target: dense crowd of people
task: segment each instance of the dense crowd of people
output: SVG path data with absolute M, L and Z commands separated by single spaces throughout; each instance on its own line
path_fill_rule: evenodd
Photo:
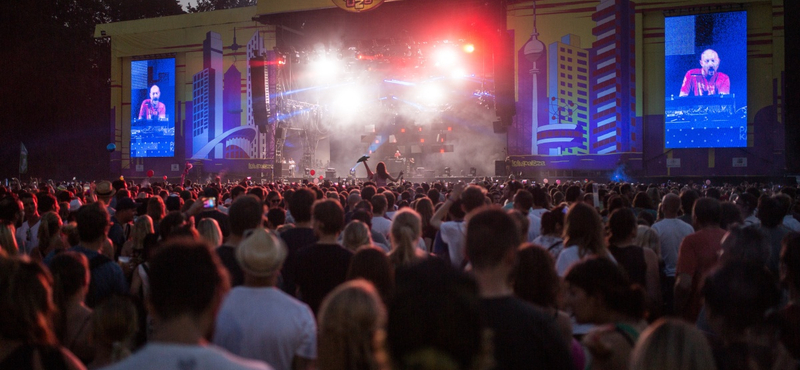
M 482 180 L 465 183 L 394 181 L 379 185 L 375 183 L 234 183 L 133 185 L 122 180 L 86 183 L 15 184 L 0 190 L 0 369 L 534 369 L 797 369 L 800 365 L 800 214 L 797 188 L 744 183 L 739 185 L 566 182 L 556 184 Z

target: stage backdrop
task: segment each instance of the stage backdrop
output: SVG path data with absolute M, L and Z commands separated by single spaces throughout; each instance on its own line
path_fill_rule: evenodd
M 508 33 L 514 38 L 516 113 L 508 130 L 507 147 L 515 172 L 535 173 L 545 170 L 585 170 L 608 171 L 620 169 L 647 176 L 776 175 L 784 169 L 783 73 L 784 69 L 783 0 L 742 0 L 733 5 L 723 0 L 589 0 L 565 2 L 558 0 L 510 1 L 507 10 Z M 274 158 L 273 101 L 269 101 L 268 87 L 271 82 L 270 65 L 262 62 L 275 45 L 275 28 L 253 21 L 258 15 L 336 7 L 328 0 L 297 0 L 289 2 L 264 1 L 253 7 L 98 25 L 94 36 L 111 38 L 111 141 L 119 150 L 112 155 L 111 173 L 142 178 L 151 168 L 158 176 L 179 177 L 186 160 L 195 164 L 202 173 L 271 171 Z M 665 16 L 725 11 L 747 11 L 747 89 L 759 92 L 747 95 L 747 147 L 738 148 L 665 149 L 664 104 L 665 100 L 664 37 Z M 131 154 L 131 61 L 175 57 L 175 155 L 167 158 L 135 158 Z M 425 1 L 406 0 L 423 6 Z
M 267 62 L 274 46 L 274 28 L 251 21 L 256 14 L 256 7 L 234 9 L 124 22 L 98 26 L 98 36 L 111 37 L 112 56 L 111 115 L 113 126 L 111 141 L 117 145 L 118 151 L 112 154 L 112 172 L 132 177 L 143 177 L 152 169 L 159 180 L 165 175 L 174 180 L 181 175 L 187 161 L 196 166 L 190 179 L 199 174 L 212 175 L 226 172 L 264 174 L 267 178 L 272 171 L 274 155 L 274 109 L 270 109 L 269 90 L 271 65 Z M 132 83 L 142 84 L 138 75 L 132 76 L 132 66 L 145 60 L 160 60 L 174 58 L 174 99 L 164 102 L 175 117 L 169 116 L 170 125 L 174 122 L 174 152 L 160 151 L 156 158 L 144 157 L 131 147 L 131 129 L 136 135 L 140 131 L 137 119 L 142 96 L 131 96 Z
M 779 175 L 784 167 L 782 134 L 784 130 L 782 105 L 784 60 L 783 29 L 783 1 L 739 1 L 733 5 L 726 1 L 648 0 L 619 0 L 577 1 L 539 0 L 522 2 L 511 1 L 508 7 L 508 27 L 514 35 L 517 58 L 517 112 L 508 136 L 508 147 L 515 172 L 532 173 L 555 170 L 616 170 L 649 176 L 684 176 Z M 717 148 L 665 149 L 664 105 L 665 99 L 665 16 L 691 15 L 726 11 L 747 12 L 747 39 L 740 41 L 747 49 L 746 71 L 736 71 L 747 76 L 746 87 L 755 93 L 746 95 L 747 138 L 745 147 L 738 148 Z M 723 60 L 720 71 L 736 67 Z

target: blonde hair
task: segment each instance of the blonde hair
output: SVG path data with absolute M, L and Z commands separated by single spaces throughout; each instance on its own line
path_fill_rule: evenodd
M 418 241 L 421 236 L 421 220 L 419 214 L 415 211 L 408 208 L 403 208 L 395 214 L 391 225 L 390 234 L 392 249 L 389 255 L 391 261 L 397 265 L 405 265 L 416 259 L 416 249 Z
M 345 228 L 342 235 L 342 243 L 345 248 L 354 252 L 360 247 L 366 245 L 371 245 L 371 234 L 368 226 L 364 223 L 357 220 L 352 220 Z
M 370 282 L 362 279 L 355 279 L 340 285 L 329 294 L 322 303 L 319 313 L 319 335 L 318 362 L 320 370 L 336 370 L 365 369 L 372 370 L 385 368 L 385 359 L 383 348 L 384 329 L 387 317 L 386 310 L 376 289 Z
M 660 242 L 658 234 L 650 227 L 643 225 L 638 225 L 637 234 L 634 241 L 635 245 L 645 248 L 648 248 L 654 251 L 656 255 L 660 256 Z
M 47 250 L 55 240 L 59 240 L 62 221 L 59 215 L 54 212 L 50 211 L 43 214 L 41 218 L 37 236 L 39 240 L 39 250 L 43 252 Z
M 131 231 L 131 238 L 133 245 L 133 250 L 138 250 L 143 249 L 144 245 L 144 241 L 147 235 L 154 233 L 154 228 L 153 221 L 151 217 L 147 215 L 143 215 L 138 217 L 134 223 L 133 227 Z
M 7 256 L 12 257 L 18 255 L 18 247 L 16 242 L 15 233 L 15 229 L 14 225 L 8 222 L 2 222 L 0 225 L 0 248 Z
M 662 369 L 705 370 L 711 370 L 716 369 L 714 358 L 710 347 L 703 333 L 693 326 L 678 319 L 660 319 L 654 323 L 643 332 L 631 354 L 630 370 L 658 370 Z
M 208 242 L 215 248 L 221 245 L 223 239 L 221 230 L 218 223 L 214 218 L 207 217 L 199 221 L 197 226 L 197 230 L 200 235 L 202 239 Z

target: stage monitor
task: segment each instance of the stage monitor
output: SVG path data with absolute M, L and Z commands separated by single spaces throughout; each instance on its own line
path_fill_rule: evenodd
M 131 132 L 130 151 L 131 157 L 174 157 L 175 150 L 175 58 L 162 58 L 161 59 L 137 60 L 131 62 Z
M 665 148 L 696 148 L 747 147 L 747 15 L 745 11 L 739 11 L 669 17 L 665 17 Z

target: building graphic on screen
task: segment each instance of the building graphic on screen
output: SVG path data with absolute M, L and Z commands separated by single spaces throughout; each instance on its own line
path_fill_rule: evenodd
M 549 100 L 548 111 L 550 115 L 548 124 L 537 128 L 537 142 L 540 154 L 556 155 L 569 154 L 589 154 L 588 89 L 587 85 L 588 75 L 588 51 L 580 47 L 581 40 L 577 35 L 569 34 L 562 37 L 561 41 L 549 44 L 549 53 L 548 96 Z
M 592 138 L 590 148 L 590 153 L 605 154 L 615 152 L 641 151 L 641 134 L 641 124 L 635 116 L 635 41 L 634 37 L 635 13 L 635 4 L 627 0 L 602 0 L 592 18 L 596 24 L 592 31 L 596 38 L 593 47 L 592 66 L 590 75 L 591 97 L 591 118 L 590 129 Z
M 514 141 L 509 144 L 511 153 L 558 156 L 567 155 L 608 154 L 641 151 L 641 119 L 635 116 L 635 42 L 633 30 L 635 23 L 635 4 L 628 0 L 601 0 L 592 14 L 593 27 L 592 34 L 595 38 L 590 47 L 578 35 L 566 33 L 559 40 L 546 46 L 546 58 L 542 58 L 535 64 L 547 78 L 546 96 L 539 91 L 533 92 L 528 82 L 532 77 L 527 64 L 520 57 L 518 112 L 515 137 L 531 137 L 526 135 L 528 129 L 535 131 L 535 139 L 531 144 Z M 537 98 L 539 115 L 533 118 L 526 103 Z M 523 49 L 518 54 L 523 55 Z
M 192 128 L 191 157 L 195 159 L 263 159 L 268 157 L 270 141 L 268 133 L 258 131 L 257 126 L 254 100 L 268 93 L 266 89 L 259 94 L 254 88 L 253 78 L 265 79 L 265 67 L 263 57 L 265 55 L 264 40 L 256 30 L 247 45 L 245 79 L 245 100 L 246 109 L 242 110 L 242 73 L 233 62 L 224 74 L 222 40 L 218 33 L 208 32 L 203 43 L 203 69 L 193 75 L 193 91 L 192 104 L 187 104 L 187 116 L 192 117 L 186 125 Z M 261 116 L 266 119 L 266 112 Z M 253 68 L 261 65 L 261 69 Z

